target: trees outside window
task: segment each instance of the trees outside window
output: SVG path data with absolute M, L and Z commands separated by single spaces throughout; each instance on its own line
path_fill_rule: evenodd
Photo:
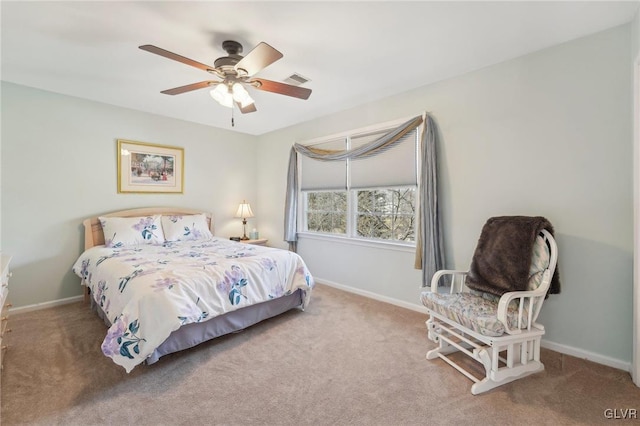
M 334 234 L 363 239 L 382 240 L 411 243 L 415 242 L 415 187 L 403 187 L 399 188 L 382 188 L 362 189 L 346 191 L 305 191 L 305 231 L 327 234 Z

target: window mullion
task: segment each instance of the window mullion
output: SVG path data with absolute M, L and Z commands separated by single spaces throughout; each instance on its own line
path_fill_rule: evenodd
M 346 180 L 347 202 L 347 227 L 346 225 L 348 238 L 353 238 L 355 234 L 354 232 L 355 226 L 354 214 L 356 209 L 353 197 L 353 192 L 351 189 L 351 178 L 350 174 L 351 164 L 351 159 L 347 157 L 346 162 Z M 349 151 L 351 148 L 351 139 L 349 135 L 345 139 L 346 150 Z
M 357 235 L 356 229 L 357 221 L 357 192 L 353 190 L 349 190 L 348 194 L 348 198 L 350 202 L 348 204 L 348 223 L 349 237 L 356 237 Z

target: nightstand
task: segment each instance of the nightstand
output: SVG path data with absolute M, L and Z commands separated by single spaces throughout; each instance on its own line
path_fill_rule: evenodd
M 268 239 L 251 239 L 249 240 L 240 240 L 241 243 L 256 245 L 265 246 L 268 241 Z

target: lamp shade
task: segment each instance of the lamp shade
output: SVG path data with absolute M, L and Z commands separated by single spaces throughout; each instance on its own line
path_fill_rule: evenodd
M 235 217 L 242 218 L 249 218 L 254 217 L 254 215 L 251 209 L 250 204 L 243 201 L 239 206 L 237 211 Z

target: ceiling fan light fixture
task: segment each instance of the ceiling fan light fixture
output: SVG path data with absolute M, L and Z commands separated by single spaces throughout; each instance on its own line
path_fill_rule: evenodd
M 254 103 L 254 101 L 249 94 L 242 84 L 235 82 L 232 87 L 232 92 L 234 101 L 239 102 L 242 108 L 243 108 Z
M 210 93 L 211 97 L 215 100 L 221 105 L 229 108 L 233 108 L 233 97 L 228 88 L 225 84 L 221 83 L 216 86 Z

